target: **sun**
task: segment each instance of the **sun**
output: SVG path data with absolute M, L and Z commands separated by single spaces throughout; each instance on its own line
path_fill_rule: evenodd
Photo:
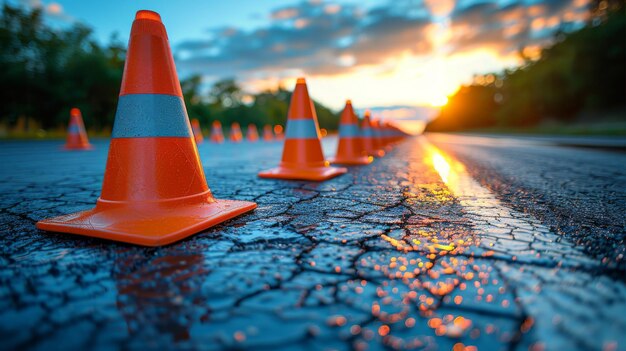
M 435 96 L 437 97 L 433 97 L 429 102 L 430 105 L 434 107 L 441 107 L 447 104 L 448 102 L 448 97 L 446 96 Z

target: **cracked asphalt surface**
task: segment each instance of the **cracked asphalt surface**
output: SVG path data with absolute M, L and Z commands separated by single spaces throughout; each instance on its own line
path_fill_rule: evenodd
M 160 248 L 146 248 L 36 230 L 35 221 L 92 207 L 99 195 L 107 153 L 107 141 L 95 141 L 94 152 L 62 152 L 59 142 L 3 142 L 0 147 L 0 298 L 0 348 L 7 349 L 47 350 L 51 349 L 320 350 L 355 350 L 406 349 L 429 350 L 626 350 L 626 266 L 625 261 L 626 153 L 566 148 L 513 140 L 434 135 L 407 139 L 372 165 L 350 168 L 349 174 L 321 183 L 257 179 L 256 172 L 278 164 L 282 143 L 200 144 L 199 150 L 209 185 L 217 198 L 255 200 L 259 209 L 175 244 Z M 324 139 L 326 156 L 333 155 L 336 139 Z

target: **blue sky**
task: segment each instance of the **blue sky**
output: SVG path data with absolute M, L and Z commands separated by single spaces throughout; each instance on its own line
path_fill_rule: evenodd
M 250 92 L 276 88 L 280 84 L 289 88 L 298 76 L 306 76 L 312 96 L 338 110 L 346 99 L 352 99 L 357 109 L 370 108 L 381 115 L 391 118 L 420 119 L 441 105 L 463 84 L 471 82 L 474 75 L 497 71 L 520 64 L 523 56 L 536 58 L 542 47 L 550 43 L 556 30 L 577 28 L 585 22 L 587 0 L 383 0 L 358 1 L 336 0 L 255 0 L 211 1 L 192 0 L 180 1 L 161 0 L 103 1 L 67 0 L 7 0 L 29 7 L 43 7 L 50 23 L 61 26 L 79 22 L 90 26 L 100 41 L 107 42 L 114 32 L 126 43 L 135 11 L 148 8 L 160 13 L 168 32 L 180 77 L 201 74 L 207 87 L 218 79 L 234 77 Z
M 161 0 L 103 1 L 71 0 L 45 1 L 27 0 L 12 0 L 11 3 L 19 3 L 31 6 L 59 4 L 66 20 L 78 21 L 86 24 L 93 28 L 96 36 L 101 42 L 108 42 L 112 33 L 118 32 L 120 39 L 127 40 L 134 13 L 139 10 L 148 9 L 160 13 L 167 26 L 168 34 L 174 41 L 201 38 L 206 35 L 210 28 L 235 26 L 242 29 L 250 29 L 269 24 L 271 10 L 277 8 L 294 4 L 294 0 L 243 0 L 227 1 L 205 0 L 185 0 L 181 1 Z M 359 3 L 359 1 L 335 1 L 341 4 Z M 366 8 L 380 1 L 373 0 L 366 4 Z

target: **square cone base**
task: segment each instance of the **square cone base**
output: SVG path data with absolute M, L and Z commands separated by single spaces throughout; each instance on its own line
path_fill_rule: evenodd
M 260 172 L 258 176 L 262 178 L 267 178 L 291 180 L 299 180 L 322 181 L 330 179 L 346 173 L 348 169 L 340 167 L 327 167 L 305 168 L 296 169 L 284 167 L 279 167 Z
M 75 234 L 146 246 L 162 246 L 175 242 L 226 221 L 256 208 L 256 203 L 244 201 L 228 200 L 216 200 L 215 202 L 178 206 L 174 208 L 170 206 L 153 206 L 135 209 L 128 206 L 122 207 L 98 209 L 98 208 L 52 218 L 40 221 L 36 224 L 37 228 L 48 231 Z
M 345 158 L 337 158 L 337 157 L 328 159 L 330 160 L 328 161 L 333 164 L 348 165 L 367 165 L 373 162 L 373 157 L 371 156 L 361 156 L 363 157 Z

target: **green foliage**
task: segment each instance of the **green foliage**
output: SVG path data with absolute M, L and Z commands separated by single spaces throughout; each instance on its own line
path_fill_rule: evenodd
M 427 126 L 427 131 L 453 131 L 491 127 L 513 127 L 522 128 L 534 126 L 547 121 L 558 121 L 564 124 L 574 121 L 589 122 L 605 111 L 613 111 L 626 108 L 626 13 L 619 7 L 615 11 L 608 13 L 601 13 L 602 18 L 595 18 L 588 25 L 577 31 L 568 34 L 557 33 L 555 44 L 543 50 L 539 59 L 535 61 L 527 61 L 525 65 L 514 70 L 505 72 L 490 80 L 489 76 L 481 77 L 474 84 L 461 88 L 450 100 L 449 104 L 443 108 L 439 116 Z
M 55 31 L 45 25 L 40 10 L 27 11 L 5 4 L 0 15 L 0 67 L 0 86 L 3 92 L 0 96 L 0 115 L 3 122 L 13 123 L 20 117 L 31 117 L 47 128 L 67 123 L 69 109 L 76 106 L 82 109 L 87 125 L 99 127 L 110 125 L 114 115 L 123 66 L 124 52 L 115 42 L 108 47 L 102 48 L 91 39 L 91 30 L 83 26 L 77 25 L 65 30 Z
M 4 4 L 0 16 L 0 86 L 0 124 L 15 125 L 19 121 L 36 121 L 38 125 L 46 129 L 61 127 L 66 125 L 71 107 L 81 108 L 86 126 L 90 129 L 109 131 L 113 123 L 123 71 L 126 48 L 114 38 L 107 46 L 100 45 L 94 40 L 90 29 L 82 25 L 75 25 L 65 29 L 53 29 L 45 24 L 41 10 L 37 9 L 30 11 Z M 225 127 L 236 121 L 245 129 L 251 123 L 261 127 L 266 124 L 285 124 L 291 94 L 281 88 L 273 92 L 268 91 L 253 95 L 246 94 L 233 79 L 220 80 L 207 92 L 202 92 L 203 84 L 201 76 L 193 76 L 181 82 L 189 118 L 198 118 L 206 129 L 213 120 L 220 120 Z M 315 103 L 321 128 L 337 129 L 338 116 L 319 103 Z

